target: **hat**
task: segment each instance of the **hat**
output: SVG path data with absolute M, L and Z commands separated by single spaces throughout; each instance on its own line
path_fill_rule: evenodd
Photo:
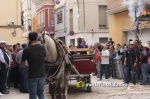
M 148 44 L 144 44 L 143 48 L 144 47 L 149 48 L 149 45 Z
M 134 41 L 130 41 L 130 44 L 135 44 Z
M 0 41 L 0 44 L 6 44 L 6 42 L 4 41 Z

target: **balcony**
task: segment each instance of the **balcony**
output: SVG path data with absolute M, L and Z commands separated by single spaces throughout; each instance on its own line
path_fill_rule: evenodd
M 128 2 L 132 0 L 107 0 L 107 12 L 110 14 L 117 13 L 123 11 L 128 10 L 128 6 L 130 3 Z M 140 0 L 135 0 L 134 6 L 135 5 L 137 8 L 138 6 L 138 1 Z M 150 0 L 144 0 L 144 3 L 150 3 Z

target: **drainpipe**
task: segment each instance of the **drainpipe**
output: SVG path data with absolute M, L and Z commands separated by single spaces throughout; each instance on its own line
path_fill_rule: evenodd
M 65 1 L 64 8 L 64 32 L 67 33 L 66 22 L 66 3 Z
M 84 16 L 83 14 L 84 18 L 84 28 L 85 26 L 85 1 L 83 0 L 83 12 Z

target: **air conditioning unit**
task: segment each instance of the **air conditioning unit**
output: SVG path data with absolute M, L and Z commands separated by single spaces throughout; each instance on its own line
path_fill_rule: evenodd
M 14 21 L 12 21 L 8 20 L 7 23 L 8 26 L 13 26 L 14 25 Z

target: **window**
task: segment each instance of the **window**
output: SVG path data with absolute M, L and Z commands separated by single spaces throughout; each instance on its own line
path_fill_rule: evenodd
M 63 19 L 62 21 L 62 12 L 61 10 L 58 14 L 57 12 L 57 24 L 62 23 Z
M 49 18 L 48 16 L 49 20 L 48 22 L 49 24 L 50 26 L 50 23 L 53 18 L 53 10 L 51 9 L 49 9 Z
M 27 31 L 26 26 L 26 19 L 24 22 L 24 32 L 26 32 Z
M 31 0 L 27 0 L 28 11 L 29 10 L 31 10 Z
M 70 15 L 70 20 L 69 18 L 70 24 L 70 31 L 74 30 L 73 29 L 73 9 L 70 9 L 69 13 Z
M 31 19 L 28 19 L 28 31 L 31 31 L 32 29 L 32 24 Z
M 106 43 L 108 40 L 108 38 L 99 38 L 99 43 Z
M 26 12 L 26 0 L 24 2 L 24 9 Z
M 70 45 L 76 46 L 75 45 L 75 39 L 70 39 Z
M 41 11 L 41 27 L 43 27 L 44 19 L 44 11 Z
M 23 27 L 24 23 L 24 19 L 23 15 L 24 11 L 22 11 L 21 14 L 21 24 Z
M 107 6 L 99 6 L 99 28 L 107 28 L 107 13 L 106 15 Z

